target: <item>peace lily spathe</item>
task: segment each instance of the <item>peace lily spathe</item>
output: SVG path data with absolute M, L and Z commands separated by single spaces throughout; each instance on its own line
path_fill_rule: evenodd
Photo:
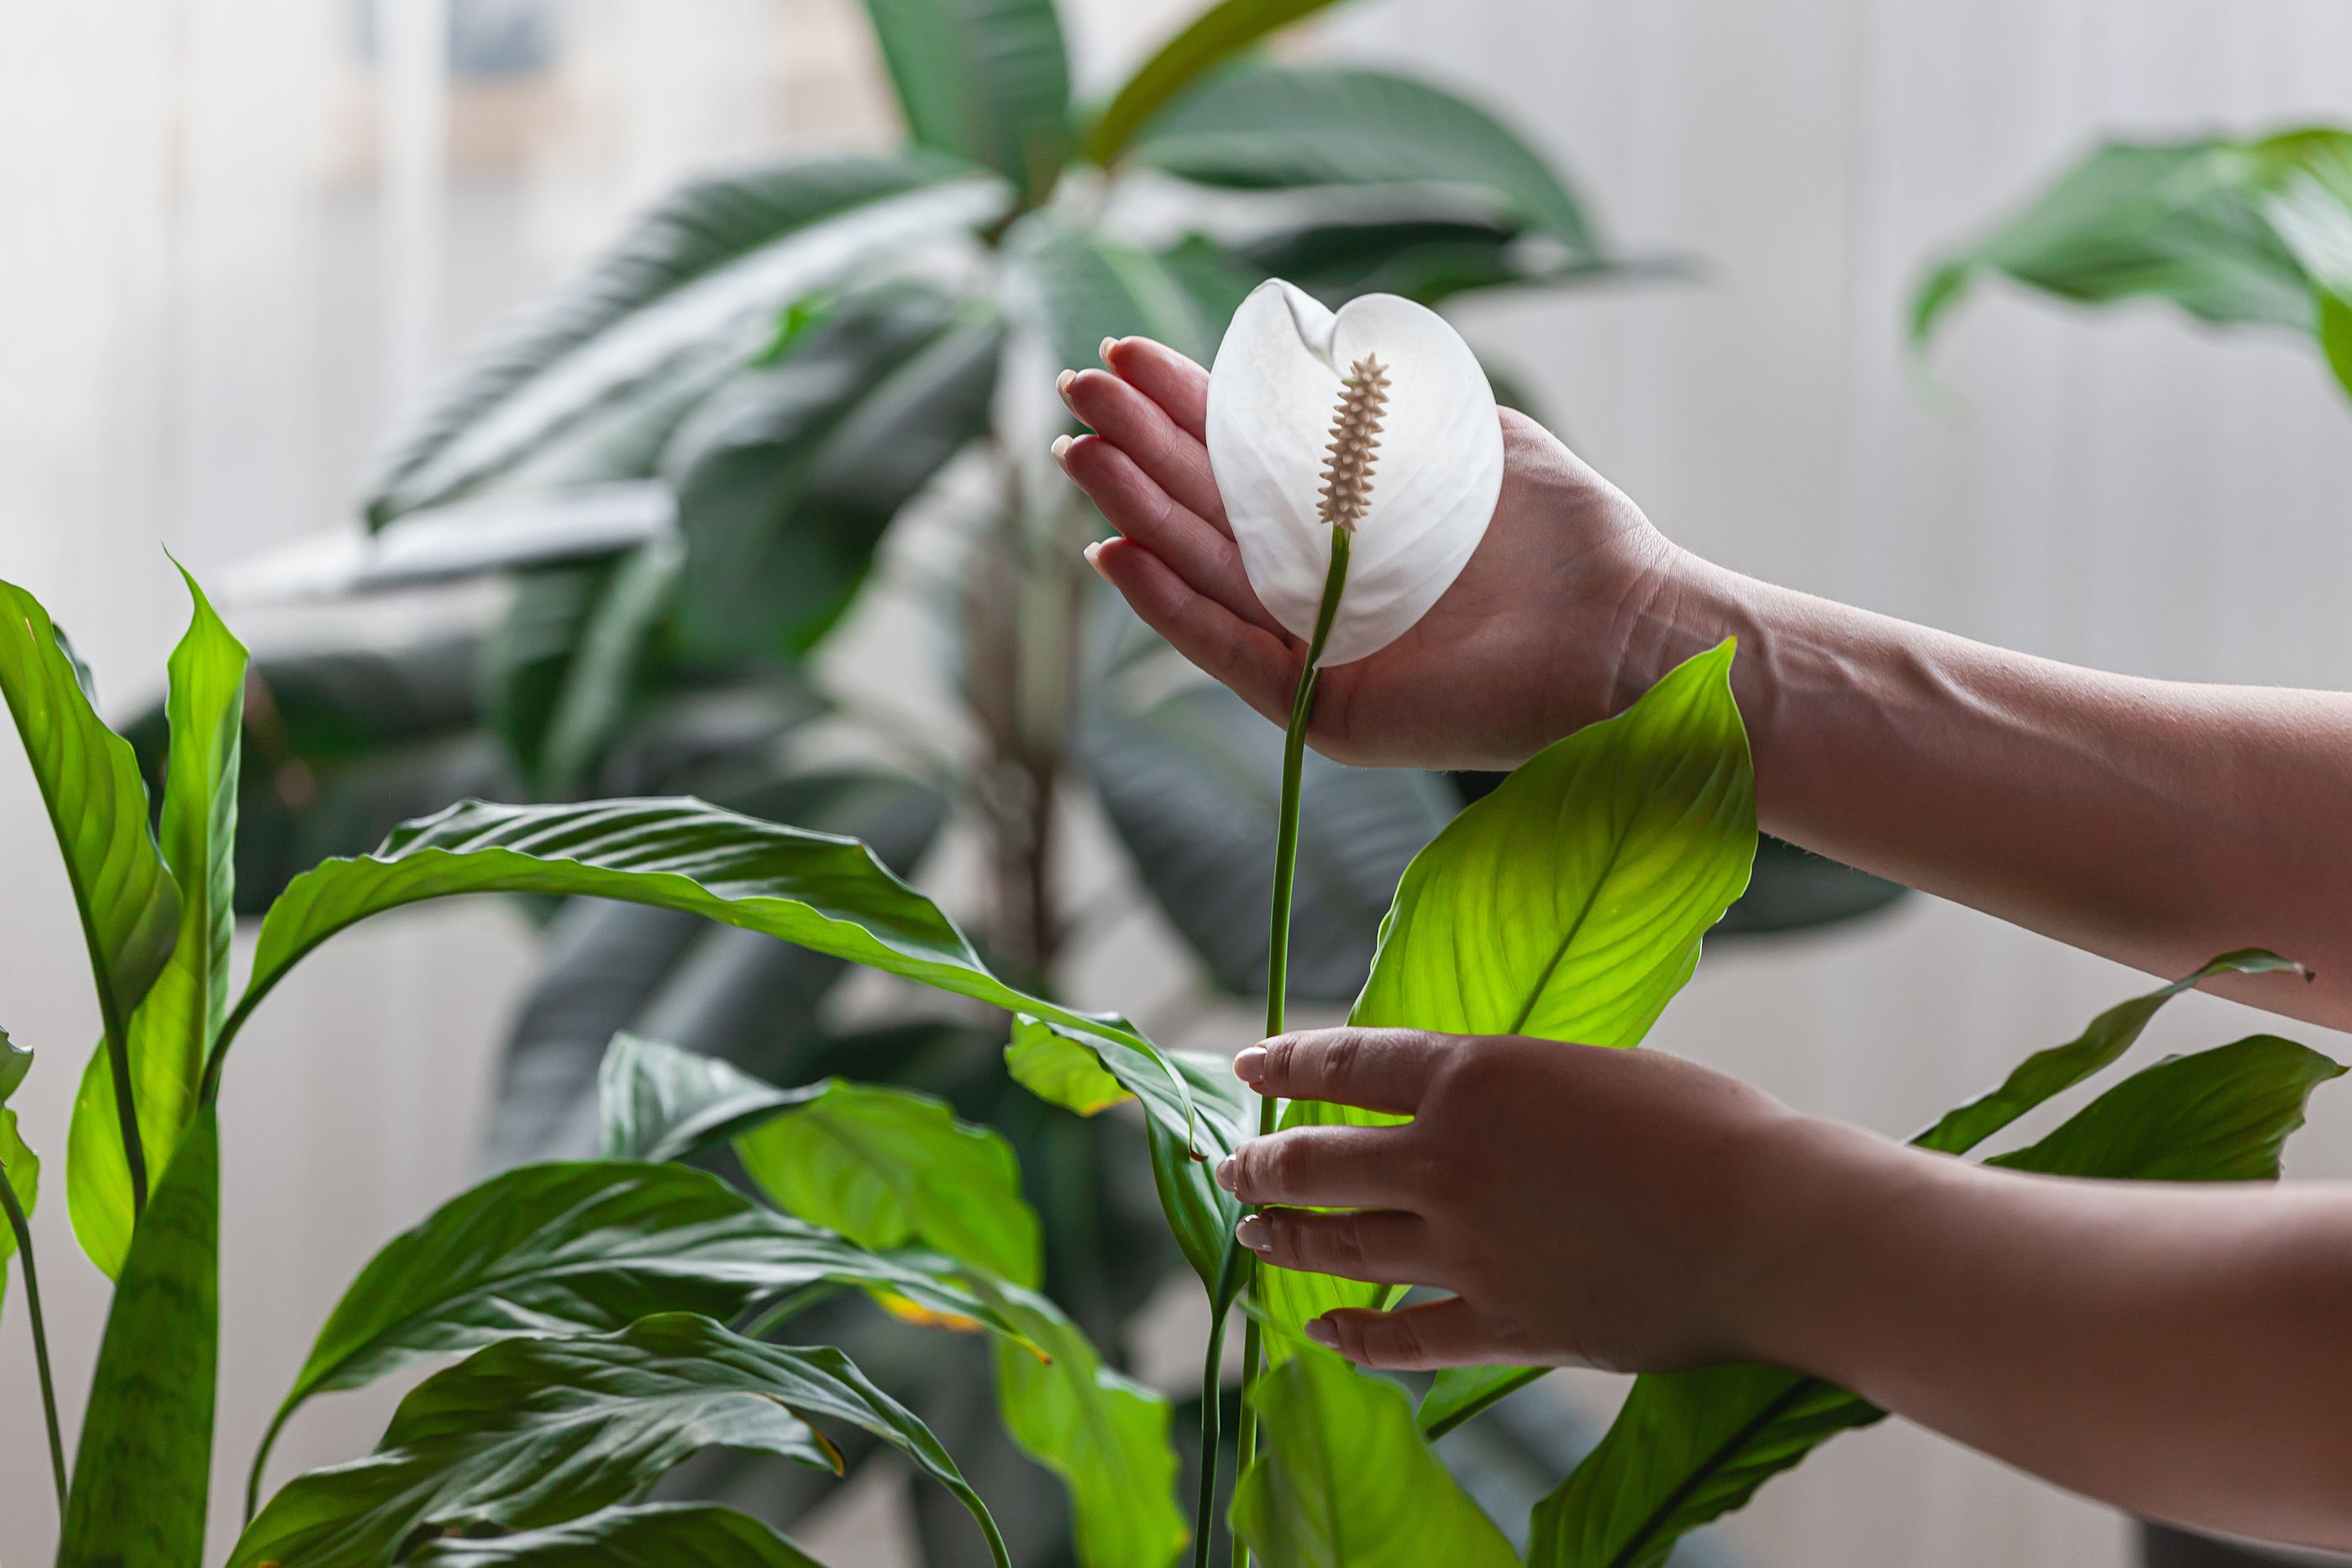
M 1334 312 L 1288 283 L 1272 279 L 1255 289 L 1234 315 L 1215 357 L 1209 389 L 1206 445 L 1249 580 L 1266 609 L 1297 637 L 1311 638 L 1325 588 L 1335 526 L 1354 532 L 1344 589 L 1321 663 L 1341 664 L 1375 653 L 1411 628 L 1454 582 L 1479 544 L 1499 495 L 1504 460 L 1496 402 L 1474 353 L 1442 316 L 1396 295 L 1364 295 Z

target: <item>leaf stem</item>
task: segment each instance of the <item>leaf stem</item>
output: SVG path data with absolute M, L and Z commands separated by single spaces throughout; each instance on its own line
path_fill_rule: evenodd
M 0 1200 L 16 1238 L 23 1272 L 31 1334 L 43 1400 L 55 1489 L 61 1527 L 66 1512 L 68 1485 L 32 1238 L 27 1218 L 5 1174 L 5 1165 L 0 1165 Z
M 1348 528 L 1333 527 L 1329 565 L 1314 629 L 1304 654 L 1286 735 L 1269 935 L 1265 1038 L 1280 1034 L 1286 1026 L 1286 973 L 1298 833 L 1298 821 L 1306 739 L 1322 655 L 1343 594 L 1353 535 Z M 1256 1415 L 1250 1396 L 1263 1362 L 1263 1331 L 1259 1314 L 1252 1312 L 1244 1328 L 1243 1402 L 1237 1429 L 1237 1478 L 1246 1474 L 1255 1458 Z M 1276 1131 L 1279 1105 L 1274 1097 L 1261 1097 L 1258 1131 L 1261 1137 Z M 1234 1542 L 1234 1568 L 1247 1568 L 1250 1554 L 1244 1542 Z M 1256 1294 L 1262 1276 L 1254 1276 L 1251 1291 Z
M 1221 1467 L 1222 1364 L 1229 1313 L 1220 1311 L 1212 1323 L 1203 1365 L 1200 1425 L 1200 1477 L 1194 1533 L 1193 1568 L 1210 1568 L 1212 1545 L 1215 1526 L 1215 1499 Z

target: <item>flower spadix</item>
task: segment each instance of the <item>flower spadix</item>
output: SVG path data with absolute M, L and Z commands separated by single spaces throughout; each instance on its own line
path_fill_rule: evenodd
M 1437 313 L 1396 295 L 1364 295 L 1334 312 L 1288 283 L 1273 279 L 1256 287 L 1235 313 L 1214 359 L 1208 397 L 1206 445 L 1248 579 L 1266 609 L 1296 636 L 1310 638 L 1325 588 L 1335 528 L 1353 533 L 1344 589 L 1321 663 L 1341 664 L 1376 652 L 1413 626 L 1454 582 L 1478 546 L 1499 495 L 1504 460 L 1496 403 L 1482 369 L 1462 337 Z

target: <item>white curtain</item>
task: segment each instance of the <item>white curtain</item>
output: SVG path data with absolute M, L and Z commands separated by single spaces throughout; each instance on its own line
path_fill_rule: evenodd
M 2326 0 L 2006 0 L 1925 5 L 1917 0 L 1371 0 L 1336 13 L 1314 45 L 1427 69 L 1493 99 L 1577 173 L 1606 228 L 1628 248 L 1696 256 L 1698 281 L 1481 307 L 1465 324 L 1534 387 L 1573 441 L 1685 543 L 1747 570 L 2041 653 L 2163 676 L 2352 685 L 2352 412 L 2298 342 L 2192 333 L 2157 310 L 2087 317 L 1996 295 L 1965 312 L 1937 361 L 1960 410 L 1939 417 L 1906 384 L 1898 323 L 1919 263 L 2097 137 L 2352 118 L 2352 14 Z M 695 167 L 801 142 L 878 143 L 890 123 L 853 0 L 121 0 L 0 9 L 0 576 L 34 587 L 76 633 L 118 717 L 151 697 L 184 612 L 161 544 L 203 573 L 251 549 L 343 517 L 371 444 L 419 384 L 504 308 L 550 281 L 662 186 Z M 527 972 L 528 937 L 498 908 L 424 914 L 355 936 L 309 964 L 243 1044 L 228 1113 L 219 1543 L 233 1524 L 236 1471 L 331 1302 L 364 1258 L 467 1179 L 494 1046 Z M 1748 1074 L 1806 1108 L 1901 1132 L 2143 981 L 1955 908 L 1918 902 L 1866 931 L 1733 953 L 1710 966 L 1661 1028 L 1658 1043 Z M 1832 1446 L 1726 1530 L 1754 1562 L 2098 1568 L 2126 1561 L 2120 1521 L 1894 1423 Z M 65 1228 L 62 1126 L 94 1023 L 65 888 L 26 772 L 0 751 L 0 1023 L 45 1053 L 20 1103 L 50 1165 L 37 1228 L 72 1428 L 104 1301 Z M 0 1321 L 0 1562 L 44 1561 L 54 1536 L 20 1293 Z M 1086 80 L 1104 83 L 1189 5 L 1086 0 L 1072 18 Z M 324 1399 L 289 1435 L 279 1472 L 362 1452 L 389 1406 L 381 1392 Z M 2352 1175 L 2352 1090 L 2329 1091 L 2296 1151 L 2301 1174 Z M 2151 1030 L 2149 1052 L 2233 1039 L 2267 1020 L 2191 998 Z M 899 1549 L 877 1493 L 830 1560 L 889 1563 Z M 238 621 L 257 645 L 299 642 L 320 624 L 283 613 Z M 425 611 L 397 604 L 335 625 L 399 635 Z M 1118 1000 L 1175 988 L 1117 964 Z M 1570 1393 L 1605 1407 L 1612 1385 L 1581 1379 Z M 1239 1012 L 1199 1031 L 1239 1038 Z

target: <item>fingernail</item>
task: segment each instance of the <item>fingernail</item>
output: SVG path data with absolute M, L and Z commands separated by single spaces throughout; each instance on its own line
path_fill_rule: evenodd
M 1066 434 L 1056 437 L 1050 448 L 1051 455 L 1057 463 L 1065 461 L 1066 453 L 1074 443 L 1074 438 Z
M 1116 337 L 1107 336 L 1102 340 L 1098 349 L 1098 355 L 1107 361 L 1110 353 L 1118 340 Z
M 1318 1345 L 1329 1349 L 1337 1349 L 1337 1337 L 1335 1329 L 1326 1319 L 1318 1318 L 1308 1321 L 1304 1326 L 1304 1332 L 1308 1339 Z
M 1058 375 L 1055 382 L 1055 390 L 1066 405 L 1069 401 L 1069 392 L 1076 378 L 1076 371 L 1066 368 Z
M 1100 554 L 1104 547 L 1104 541 L 1097 541 L 1085 546 L 1082 553 L 1087 564 L 1107 582 L 1110 580 L 1102 564 Z
M 1215 1179 L 1220 1187 L 1230 1193 L 1237 1191 L 1237 1162 L 1234 1157 L 1229 1156 L 1219 1164 L 1215 1172 Z
M 1254 1085 L 1261 1082 L 1265 1074 L 1267 1053 L 1262 1046 L 1251 1046 L 1239 1052 L 1234 1060 L 1233 1069 L 1236 1076 L 1244 1082 Z
M 1271 1247 L 1270 1227 L 1258 1216 L 1251 1215 L 1244 1218 L 1236 1227 L 1235 1239 L 1242 1245 L 1261 1255 L 1270 1252 Z

